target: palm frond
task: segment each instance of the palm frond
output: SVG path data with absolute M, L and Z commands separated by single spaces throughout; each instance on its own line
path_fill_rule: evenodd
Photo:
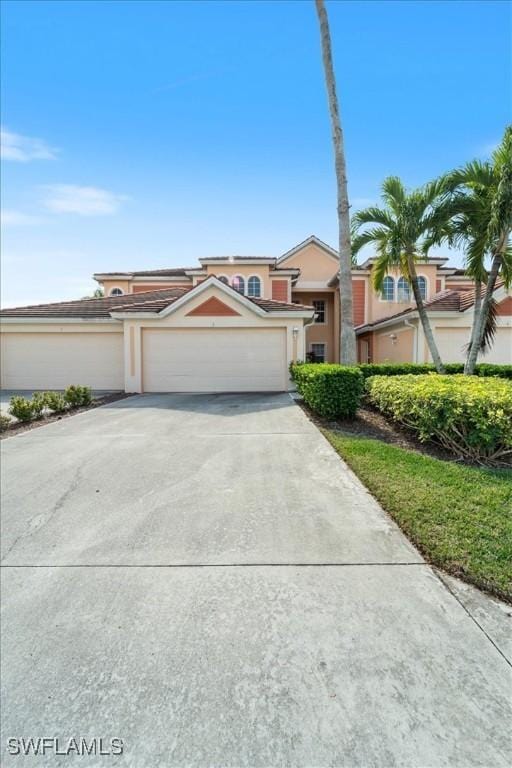
M 489 308 L 481 344 L 480 345 L 479 352 L 485 355 L 492 349 L 497 329 L 498 305 L 494 297 L 492 297 L 489 304 Z M 471 345 L 471 341 L 463 347 L 464 354 L 467 354 Z
M 405 202 L 407 194 L 405 189 L 399 177 L 391 176 L 385 179 L 382 185 L 382 190 L 381 194 L 383 199 L 387 205 L 395 214 L 399 214 L 401 208 Z
M 351 242 L 352 255 L 355 257 L 364 246 L 373 243 L 381 243 L 387 239 L 389 235 L 388 231 L 380 227 L 375 227 L 359 234 L 353 234 Z
M 353 214 L 351 218 L 352 226 L 354 230 L 365 224 L 379 224 L 383 226 L 391 228 L 394 226 L 395 222 L 390 213 L 384 209 L 375 206 L 371 206 L 364 209 L 362 209 Z

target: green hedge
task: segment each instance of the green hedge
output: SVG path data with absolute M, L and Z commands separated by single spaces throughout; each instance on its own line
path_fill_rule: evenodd
M 375 375 L 391 376 L 402 375 L 421 375 L 436 371 L 434 364 L 416 364 L 412 363 L 390 364 L 373 364 L 357 364 L 366 379 Z M 480 376 L 487 377 L 496 376 L 502 378 L 512 379 L 512 365 L 502 365 L 481 363 L 476 366 L 475 373 Z M 462 374 L 464 369 L 464 363 L 449 363 L 445 365 L 445 373 L 451 375 L 458 374 Z
M 398 422 L 417 431 L 420 441 L 435 440 L 459 457 L 485 463 L 512 463 L 512 382 L 494 378 L 483 381 L 479 378 L 460 375 L 429 375 L 377 376 L 369 378 L 365 384 L 370 402 L 383 413 Z
M 364 389 L 364 379 L 362 373 L 357 367 L 343 366 L 332 364 L 306 364 L 292 366 L 291 373 L 299 391 L 307 405 L 319 415 L 328 418 L 340 417 L 345 418 L 354 416 L 359 405 Z

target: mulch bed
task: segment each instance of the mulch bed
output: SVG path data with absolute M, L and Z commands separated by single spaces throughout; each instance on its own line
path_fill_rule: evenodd
M 381 413 L 367 405 L 361 405 L 354 419 L 338 420 L 323 419 L 312 412 L 302 400 L 297 400 L 298 404 L 302 407 L 312 421 L 318 425 L 336 432 L 351 435 L 375 439 L 442 460 L 467 464 L 471 463 L 457 458 L 450 452 L 432 442 L 424 443 L 420 442 L 415 433 L 385 418 Z
M 130 397 L 131 395 L 124 393 L 114 393 L 95 398 L 90 405 L 72 409 L 60 414 L 49 414 L 33 420 L 29 422 L 15 422 L 8 427 L 5 431 L 0 433 L 0 440 L 10 437 L 23 432 L 29 431 L 56 421 L 67 419 L 77 414 Z

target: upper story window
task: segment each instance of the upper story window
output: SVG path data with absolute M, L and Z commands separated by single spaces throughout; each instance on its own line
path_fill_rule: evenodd
M 383 301 L 394 301 L 395 285 L 394 279 L 390 276 L 385 276 L 383 280 L 381 292 L 381 297 Z
M 248 290 L 247 295 L 250 297 L 261 297 L 261 281 L 259 277 L 255 276 L 251 276 L 248 280 Z
M 245 292 L 245 282 L 243 277 L 239 275 L 235 275 L 232 279 L 232 287 L 237 291 L 244 295 Z
M 418 280 L 418 285 L 420 293 L 421 296 L 423 300 L 426 300 L 427 296 L 427 282 L 425 277 L 419 275 Z
M 312 304 L 315 310 L 314 323 L 325 324 L 326 320 L 326 305 L 325 300 L 313 300 Z
M 397 285 L 397 302 L 410 302 L 410 285 L 408 281 L 403 277 L 399 277 Z
M 109 293 L 110 296 L 120 296 L 124 294 L 124 292 L 121 288 L 117 287 L 115 287 L 111 289 Z
M 229 282 L 228 278 L 224 275 L 219 275 L 217 279 L 221 282 L 225 284 L 229 284 Z

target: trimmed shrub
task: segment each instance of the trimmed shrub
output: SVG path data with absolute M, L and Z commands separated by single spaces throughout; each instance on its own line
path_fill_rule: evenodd
M 307 364 L 294 365 L 292 373 L 299 392 L 303 397 L 306 404 L 320 416 L 328 418 L 345 418 L 354 416 L 359 405 L 364 387 L 364 377 L 357 367 L 345 366 L 333 364 Z
M 400 364 L 386 363 L 370 364 L 357 364 L 364 375 L 365 379 L 377 375 L 391 376 L 404 375 L 421 375 L 436 371 L 434 364 L 398 363 Z M 480 363 L 476 367 L 475 374 L 483 377 L 496 376 L 502 378 L 512 379 L 512 365 L 504 365 Z M 446 375 L 462 374 L 464 370 L 464 363 L 447 363 L 444 366 Z
M 32 401 L 22 396 L 12 396 L 10 400 L 9 413 L 21 422 L 29 422 L 35 417 L 34 406 Z
M 71 407 L 88 406 L 92 401 L 92 395 L 91 388 L 86 386 L 71 385 L 65 390 L 64 397 Z
M 67 409 L 68 405 L 66 400 L 63 394 L 59 392 L 52 391 L 48 391 L 41 394 L 43 395 L 44 401 L 46 407 L 55 413 L 62 413 Z
M 498 378 L 489 378 L 484 381 L 479 377 L 429 374 L 430 375 L 380 376 L 368 378 L 366 386 L 370 402 L 384 414 L 417 432 L 420 441 L 435 440 L 459 457 L 483 463 L 512 463 L 512 383 Z
M 0 432 L 2 432 L 6 431 L 11 423 L 11 419 L 7 415 L 0 413 Z

